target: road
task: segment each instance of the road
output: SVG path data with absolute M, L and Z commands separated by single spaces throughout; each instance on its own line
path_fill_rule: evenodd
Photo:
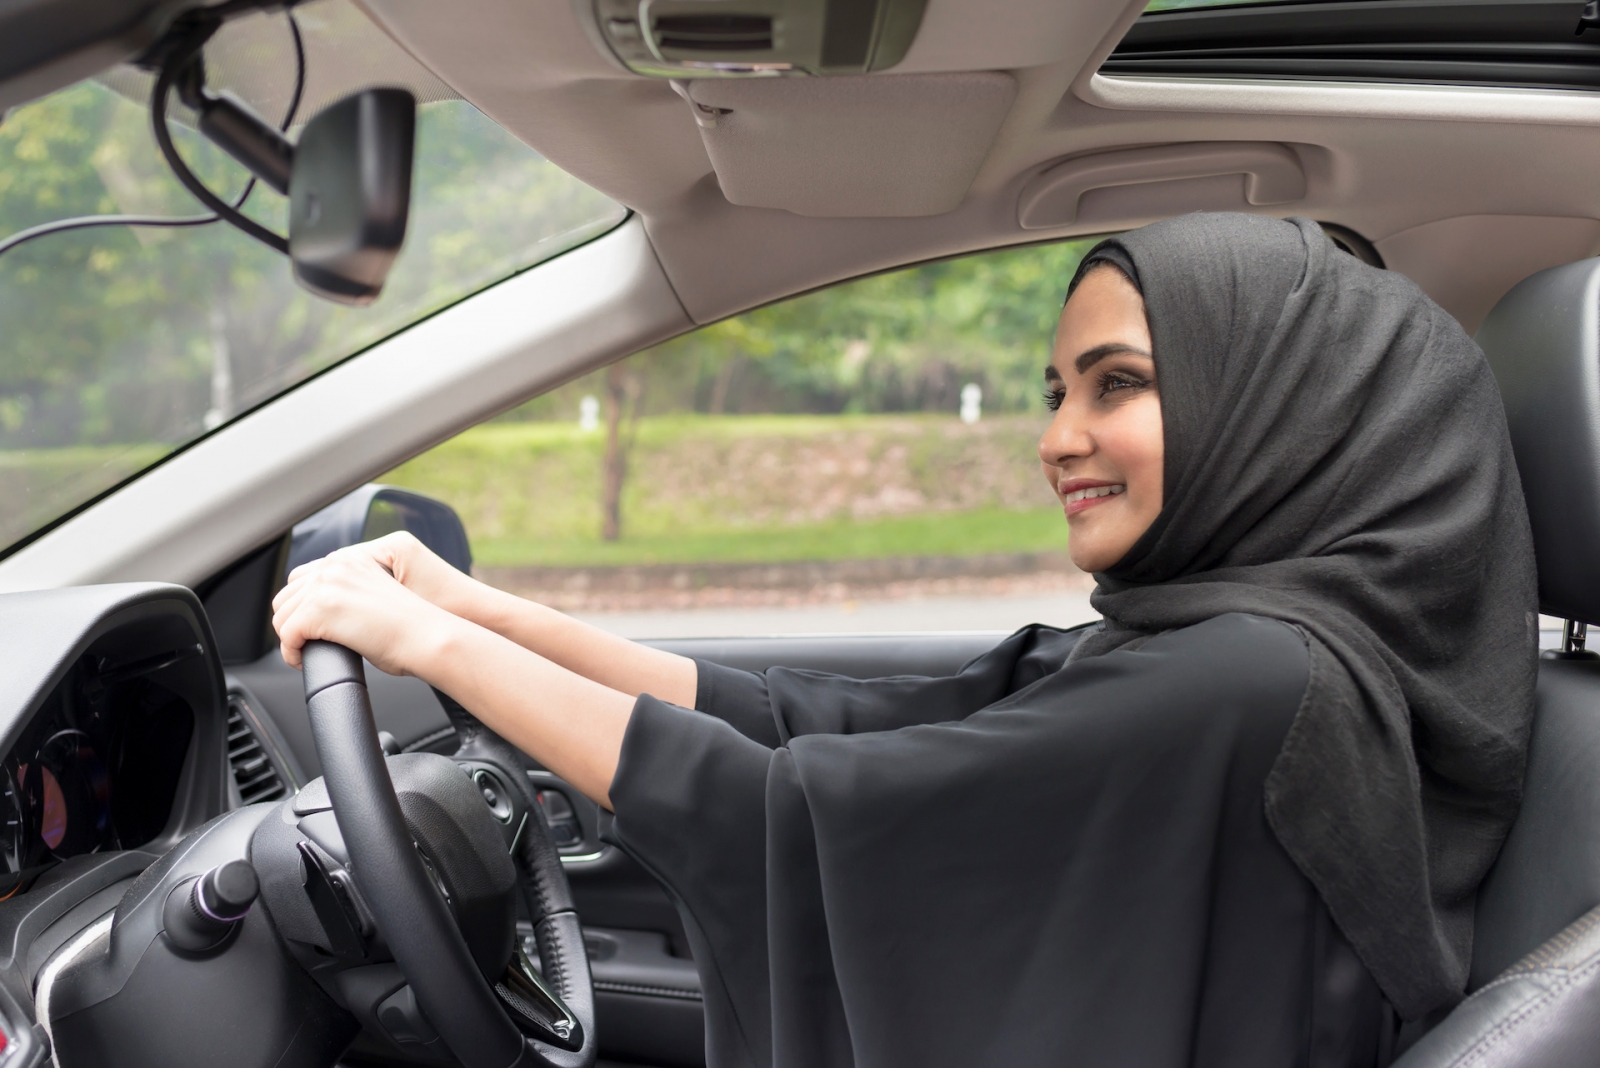
M 1003 596 L 936 596 L 787 607 L 715 608 L 672 610 L 574 613 L 578 617 L 613 633 L 632 638 L 728 637 L 798 634 L 945 631 L 1012 631 L 1035 621 L 1065 627 L 1097 619 L 1086 591 L 1063 591 Z

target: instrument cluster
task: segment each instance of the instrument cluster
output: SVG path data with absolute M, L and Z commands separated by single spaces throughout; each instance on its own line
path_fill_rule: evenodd
M 34 716 L 0 766 L 0 901 L 26 888 L 37 875 L 59 861 L 76 855 L 137 847 L 159 836 L 167 823 L 194 727 L 191 704 L 156 680 L 166 668 L 201 655 L 199 646 L 189 646 L 124 663 L 88 653 L 79 658 Z

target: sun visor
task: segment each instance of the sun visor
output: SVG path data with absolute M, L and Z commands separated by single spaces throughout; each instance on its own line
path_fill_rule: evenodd
M 822 78 L 710 79 L 673 83 L 693 106 L 701 135 L 725 197 L 736 205 L 786 210 L 803 216 L 840 217 L 926 216 L 950 211 L 962 200 L 981 167 L 1017 94 L 1017 83 L 1010 75 L 994 71 L 928 74 L 841 76 Z

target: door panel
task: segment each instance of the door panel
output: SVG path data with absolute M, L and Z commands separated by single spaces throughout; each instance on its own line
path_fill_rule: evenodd
M 703 1064 L 703 1019 L 699 982 L 677 911 L 657 880 L 617 849 L 599 841 L 603 815 L 596 805 L 530 760 L 528 769 L 558 836 L 578 909 L 583 919 L 595 982 L 602 1057 L 669 1068 L 697 1068 Z M 1004 636 L 996 633 L 933 633 L 909 635 L 840 635 L 722 639 L 687 639 L 644 643 L 679 654 L 751 671 L 781 665 L 866 678 L 897 674 L 948 675 L 992 647 Z M 230 667 L 229 682 L 269 716 L 309 776 L 321 775 L 310 731 L 300 674 L 285 664 L 275 650 L 256 662 Z M 378 729 L 390 732 L 403 748 L 452 752 L 455 744 L 446 716 L 430 688 L 418 679 L 389 676 L 368 665 L 367 674 Z

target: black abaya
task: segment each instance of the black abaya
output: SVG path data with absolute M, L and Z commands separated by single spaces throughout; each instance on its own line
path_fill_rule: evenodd
M 1382 1003 L 1376 987 L 1266 823 L 1262 788 L 1307 689 L 1310 660 L 1302 632 L 1259 616 L 1227 615 L 1101 657 L 1064 663 L 1079 633 L 1027 627 L 952 677 L 861 680 L 778 668 L 758 675 L 701 664 L 697 712 L 640 697 L 611 788 L 615 839 L 676 896 L 704 983 L 711 1066 L 1092 1065 L 1365 1068 L 1375 1057 Z
M 698 713 L 639 698 L 611 790 L 618 840 L 677 894 L 705 981 L 713 1065 L 1352 1065 L 1372 1062 L 1380 996 L 1409 1020 L 1459 1000 L 1468 970 L 1475 893 L 1517 811 L 1532 703 L 1536 630 L 1531 540 L 1497 390 L 1481 351 L 1415 284 L 1336 251 L 1313 221 L 1201 214 L 1164 221 L 1101 244 L 1085 261 L 1109 257 L 1144 293 L 1164 430 L 1163 508 L 1150 527 L 1098 583 L 1093 602 L 1106 621 L 1079 639 L 1038 627 L 1022 631 L 953 678 L 857 681 L 777 668 L 760 677 L 703 667 Z

